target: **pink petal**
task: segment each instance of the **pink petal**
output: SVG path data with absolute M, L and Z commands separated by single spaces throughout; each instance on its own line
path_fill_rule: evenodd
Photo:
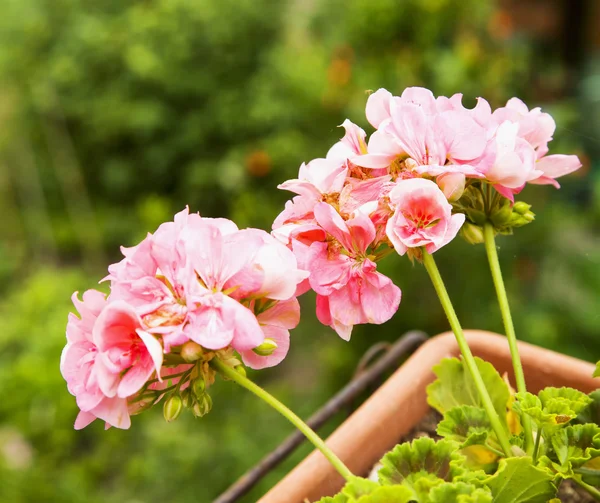
M 139 328 L 136 332 L 144 344 L 149 356 L 153 363 L 154 368 L 160 379 L 160 371 L 162 366 L 163 360 L 163 348 L 159 341 L 151 334 L 140 329 Z
M 321 196 L 321 192 L 309 181 L 296 179 L 292 179 L 285 182 L 277 186 L 278 189 L 290 191 L 302 196 L 316 200 L 320 200 Z
M 315 218 L 318 224 L 341 243 L 347 250 L 352 250 L 352 245 L 350 233 L 346 224 L 342 218 L 332 206 L 323 202 L 317 204 L 314 209 Z
M 514 203 L 514 196 L 515 192 L 513 191 L 516 189 L 511 189 L 507 187 L 505 187 L 501 185 L 495 184 L 497 185 L 493 185 L 493 188 L 504 197 L 508 199 L 512 202 Z
M 367 101 L 366 108 L 366 118 L 373 127 L 378 128 L 381 123 L 382 122 L 390 117 L 390 103 L 392 99 L 392 96 L 390 92 L 382 88 L 381 88 L 370 95 Z
M 287 329 L 292 329 L 296 327 L 300 320 L 300 306 L 298 301 L 295 297 L 289 300 L 277 302 L 274 306 L 259 314 L 257 317 L 258 322 L 262 325 L 269 325 Z
M 347 284 L 352 266 L 353 262 L 348 256 L 342 255 L 338 255 L 334 257 L 329 257 L 328 248 L 327 243 L 314 242 L 310 248 L 310 274 L 309 279 L 311 287 L 319 294 L 324 295 L 328 295 Z
M 127 429 L 131 426 L 131 422 L 126 399 L 114 397 L 114 398 L 105 398 L 92 412 L 97 418 L 105 421 L 112 426 L 122 429 Z
M 154 372 L 151 359 L 147 354 L 138 361 L 138 362 L 128 369 L 121 379 L 117 389 L 117 396 L 121 398 L 126 398 L 133 395 L 139 391 Z
M 277 344 L 277 348 L 271 355 L 265 356 L 259 356 L 251 350 L 241 351 L 242 361 L 249 367 L 257 370 L 275 366 L 284 359 L 288 352 L 290 344 L 290 336 L 289 331 L 283 328 L 272 326 L 263 326 L 262 328 L 265 338 L 273 339 Z
M 96 416 L 90 412 L 80 411 L 78 414 L 74 424 L 74 430 L 80 430 L 84 428 L 93 422 L 96 418 Z
M 99 315 L 93 329 L 93 341 L 101 352 L 120 344 L 127 344 L 131 339 L 131 335 L 136 329 L 141 327 L 141 321 L 133 307 L 123 301 L 117 300 L 106 305 L 106 306 Z
M 422 108 L 427 115 L 432 115 L 437 112 L 436 101 L 432 92 L 426 88 L 420 87 L 409 87 L 404 90 L 400 98 L 402 103 L 406 103 L 413 104 Z
M 441 242 L 433 243 L 426 245 L 426 249 L 428 253 L 433 253 L 453 240 L 464 223 L 465 219 L 465 214 L 455 214 L 451 216 L 449 224 Z
M 582 165 L 579 159 L 576 155 L 569 155 L 555 154 L 544 157 L 536 162 L 536 169 L 542 171 L 545 177 L 556 178 L 569 174 L 579 169 Z M 531 183 L 535 183 L 534 179 Z
M 401 299 L 401 291 L 391 280 L 378 272 L 365 274 L 364 280 L 361 286 L 361 303 L 365 314 L 369 323 L 381 324 L 391 319 L 398 309 Z

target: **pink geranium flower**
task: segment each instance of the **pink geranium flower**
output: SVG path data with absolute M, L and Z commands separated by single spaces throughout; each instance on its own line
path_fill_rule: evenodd
M 107 304 L 98 316 L 93 328 L 92 336 L 98 352 L 96 358 L 95 371 L 99 387 L 104 396 L 126 398 L 134 394 L 142 388 L 145 383 L 155 370 L 159 375 L 163 359 L 163 348 L 159 341 L 152 335 L 145 331 L 140 318 L 133 307 L 122 301 L 115 301 Z
M 80 411 L 75 422 L 75 429 L 82 429 L 97 418 L 104 420 L 108 425 L 127 429 L 130 425 L 130 420 L 126 398 L 117 396 L 107 397 L 102 391 L 98 372 L 100 351 L 93 338 L 93 332 L 98 317 L 107 305 L 106 297 L 101 292 L 90 290 L 83 293 L 83 301 L 79 300 L 76 293 L 71 297 L 80 315 L 69 314 L 66 334 L 67 338 L 67 344 L 62 352 L 60 368 L 62 374 L 66 381 L 69 392 L 75 396 Z
M 396 160 L 405 161 L 405 167 L 419 176 L 423 175 L 436 176 L 448 173 L 460 173 L 467 176 L 480 177 L 479 173 L 470 163 L 480 157 L 485 150 L 487 133 L 485 128 L 470 116 L 466 109 L 446 105 L 440 110 L 434 96 L 429 90 L 422 88 L 407 88 L 400 97 L 391 96 L 386 90 L 379 90 L 370 97 L 367 103 L 367 117 L 379 129 L 370 136 L 367 154 L 352 160 L 363 167 L 381 169 L 389 166 Z
M 254 348 L 262 343 L 264 335 L 253 312 L 242 303 L 247 299 L 266 298 L 274 300 L 286 300 L 294 296 L 298 286 L 309 274 L 299 270 L 293 253 L 267 233 L 256 229 L 239 230 L 233 222 L 225 219 L 203 218 L 186 210 L 175 216 L 175 221 L 161 225 L 154 235 L 150 235 L 118 264 L 109 268 L 113 299 L 125 299 L 134 306 L 151 333 L 161 335 L 166 351 L 191 339 L 208 349 L 217 350 L 230 346 L 241 351 Z
M 540 107 L 529 110 L 526 104 L 517 98 L 511 98 L 507 103 L 505 107 L 498 108 L 493 113 L 493 118 L 500 124 L 506 121 L 518 124 L 518 136 L 528 142 L 536 152 L 536 155 L 538 159 L 544 156 L 548 151 L 547 145 L 552 139 L 556 126 L 554 119 L 548 114 L 541 111 Z
M 465 215 L 461 214 L 452 215 L 452 207 L 440 189 L 434 182 L 424 179 L 412 179 L 399 181 L 389 194 L 391 207 L 395 210 L 393 216 L 387 221 L 386 233 L 395 250 L 401 255 L 405 254 L 409 248 L 425 247 L 428 253 L 432 253 L 448 243 L 456 236 L 465 219 Z
M 338 334 L 347 341 L 350 337 L 353 325 L 367 323 L 381 324 L 390 319 L 397 310 L 401 299 L 400 289 L 388 278 L 376 271 L 376 265 L 368 255 L 368 249 L 375 239 L 376 231 L 374 224 L 366 215 L 361 214 L 346 221 L 328 204 L 320 203 L 315 208 L 315 218 L 319 224 L 334 240 L 327 242 L 315 242 L 310 247 L 310 285 L 317 294 L 317 314 L 321 322 L 335 329 Z
M 542 171 L 536 169 L 535 152 L 530 144 L 518 136 L 519 124 L 505 121 L 498 128 L 489 149 L 493 156 L 493 160 L 490 166 L 484 171 L 485 179 L 495 187 L 497 191 L 509 199 L 514 200 L 514 194 L 519 193 L 528 181 L 534 180 L 542 175 Z

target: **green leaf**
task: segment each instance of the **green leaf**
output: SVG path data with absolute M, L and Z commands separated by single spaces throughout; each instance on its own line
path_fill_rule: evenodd
M 569 407 L 576 415 L 580 413 L 593 402 L 592 398 L 580 391 L 572 388 L 564 387 L 558 388 L 552 387 L 548 387 L 540 391 L 538 395 L 544 407 L 550 410 L 557 404 L 561 406 L 566 403 Z
M 570 388 L 554 388 L 550 387 L 540 391 L 539 396 L 536 396 L 530 393 L 517 393 L 513 408 L 519 415 L 526 414 L 530 416 L 539 428 L 543 428 L 544 432 L 548 433 L 558 428 L 565 426 L 581 412 L 585 410 L 591 403 L 592 399 L 580 391 Z
M 564 467 L 570 466 L 577 469 L 593 459 L 600 457 L 600 426 L 593 424 L 587 424 L 585 425 L 579 425 L 569 426 L 557 432 L 551 439 L 552 446 L 560 464 Z
M 482 408 L 482 403 L 474 383 L 465 365 L 459 360 L 455 358 L 441 360 L 439 364 L 432 368 L 438 379 L 427 387 L 428 403 L 434 408 L 443 414 L 455 407 L 466 405 Z M 495 409 L 504 425 L 506 425 L 507 402 L 511 396 L 507 385 L 492 365 L 479 358 L 475 358 L 478 367 Z
M 472 484 L 461 482 L 455 482 L 453 483 L 444 483 L 432 489 L 429 498 L 430 503 L 492 503 L 492 496 L 489 488 L 479 488 Z
M 359 498 L 361 496 L 370 494 L 381 485 L 376 482 L 371 480 L 358 477 L 352 477 L 347 483 L 342 490 L 341 493 L 347 496 L 350 500 Z
M 592 392 L 588 395 L 591 401 L 587 407 L 577 415 L 576 422 L 583 424 L 590 423 L 600 424 L 600 389 L 599 389 Z
M 493 434 L 491 425 L 488 417 L 484 409 L 473 406 L 464 405 L 462 406 L 454 407 L 446 412 L 442 421 L 438 424 L 437 433 L 442 437 L 459 442 L 462 448 L 471 445 L 485 445 L 487 439 L 489 435 Z
M 409 503 L 412 499 L 413 495 L 413 491 L 403 486 L 381 486 L 376 482 L 366 479 L 358 477 L 352 477 L 337 496 L 321 498 L 318 503 Z
M 464 463 L 466 458 L 459 452 L 459 443 L 444 439 L 437 442 L 430 438 L 423 437 L 415 440 L 411 443 L 406 443 L 398 445 L 381 460 L 383 466 L 379 471 L 379 480 L 382 485 L 391 485 L 400 484 L 410 489 L 415 500 L 423 502 L 428 500 L 428 493 L 432 488 L 445 482 L 452 481 L 454 477 L 465 473 Z
M 541 469 L 533 466 L 531 457 L 514 457 L 500 460 L 499 469 L 495 474 L 485 481 L 487 486 L 491 489 L 493 497 L 493 503 L 545 503 L 556 496 L 557 489 L 553 482 L 553 475 L 548 469 Z
M 596 367 L 593 373 L 593 377 L 600 377 L 600 362 L 599 360 L 596 364 Z
M 379 486 L 370 494 L 359 498 L 355 503 L 410 503 L 413 499 L 413 493 L 407 488 L 403 486 L 398 485 L 394 486 Z
M 332 497 L 324 497 L 320 499 L 317 503 L 350 503 L 348 497 L 340 493 Z

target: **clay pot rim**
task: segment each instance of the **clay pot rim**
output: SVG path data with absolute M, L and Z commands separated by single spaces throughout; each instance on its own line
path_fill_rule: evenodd
M 426 399 L 425 388 L 435 377 L 431 369 L 444 358 L 459 356 L 460 352 L 453 333 L 446 332 L 428 340 L 367 400 L 326 440 L 327 444 L 356 475 L 363 475 L 415 425 L 419 422 L 429 409 Z M 570 386 L 589 393 L 600 386 L 600 379 L 593 379 L 594 364 L 520 341 L 518 345 L 529 389 L 536 391 L 546 386 Z M 335 494 L 341 487 L 344 481 L 319 452 L 315 450 L 289 473 L 261 499 L 258 503 L 301 503 L 318 499 L 323 496 Z M 501 373 L 508 373 L 514 384 L 508 344 L 504 336 L 481 330 L 465 330 L 465 335 L 473 354 L 491 362 Z

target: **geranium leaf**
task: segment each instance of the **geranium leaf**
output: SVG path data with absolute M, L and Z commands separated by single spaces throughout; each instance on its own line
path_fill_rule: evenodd
M 461 482 L 455 482 L 453 483 L 444 483 L 432 489 L 429 498 L 430 503 L 492 503 L 492 494 L 488 488 L 479 488 L 472 484 Z
M 438 424 L 437 433 L 442 437 L 459 442 L 462 448 L 471 445 L 484 445 L 489 435 L 492 434 L 492 428 L 485 410 L 479 407 L 463 405 L 463 406 L 454 407 L 446 412 L 442 421 Z
M 552 446 L 559 462 L 564 467 L 568 467 L 579 468 L 594 459 L 600 457 L 600 426 L 593 424 L 587 424 L 585 425 L 579 425 L 569 426 L 557 432 L 552 436 L 551 440 Z
M 566 388 L 547 388 L 541 391 L 538 396 L 528 393 L 517 393 L 513 408 L 519 415 L 526 414 L 531 416 L 536 425 L 546 433 L 550 433 L 555 430 L 566 425 L 588 406 L 592 402 L 591 398 L 576 389 Z
M 398 485 L 394 486 L 379 486 L 370 494 L 359 498 L 355 503 L 410 503 L 413 499 L 413 493 L 407 488 L 403 486 Z
M 376 482 L 371 480 L 358 477 L 352 477 L 347 483 L 342 490 L 341 493 L 345 495 L 351 499 L 356 499 L 364 495 L 370 494 L 376 489 L 381 486 Z
M 599 361 L 596 363 L 596 367 L 593 373 L 593 377 L 599 377 L 600 375 L 600 361 Z
M 429 492 L 432 488 L 445 482 L 452 481 L 454 477 L 464 474 L 466 470 L 464 466 L 465 458 L 459 451 L 459 443 L 444 439 L 437 442 L 430 438 L 424 437 L 415 440 L 411 443 L 406 443 L 398 445 L 381 460 L 383 467 L 378 471 L 380 483 L 384 485 L 403 485 L 411 490 L 413 498 L 421 502 L 427 502 Z
M 544 408 L 551 410 L 557 403 L 560 408 L 565 402 L 576 415 L 580 413 L 594 401 L 589 396 L 582 392 L 573 388 L 565 387 L 558 388 L 552 387 L 548 387 L 540 391 L 538 395 Z
M 461 361 L 455 358 L 441 360 L 439 364 L 432 368 L 438 379 L 427 387 L 428 403 L 434 408 L 443 414 L 455 407 L 466 405 L 482 408 L 482 403 L 474 383 L 468 371 Z M 506 422 L 507 405 L 510 395 L 508 387 L 496 370 L 491 364 L 480 359 L 475 358 L 478 367 L 493 404 L 505 426 Z
M 491 489 L 493 497 L 493 503 L 545 503 L 556 496 L 557 489 L 553 482 L 553 475 L 549 470 L 534 467 L 530 457 L 514 457 L 500 460 L 498 471 L 484 482 Z
M 599 389 L 592 392 L 588 395 L 591 401 L 587 407 L 577 415 L 576 422 L 583 424 L 590 423 L 600 424 L 600 389 Z
M 381 486 L 376 482 L 358 477 L 350 479 L 339 494 L 333 497 L 326 497 L 319 500 L 319 503 L 408 503 L 412 500 L 413 492 L 408 488 L 401 486 Z
M 332 497 L 324 497 L 320 499 L 317 503 L 349 503 L 349 501 L 348 497 L 340 493 Z

